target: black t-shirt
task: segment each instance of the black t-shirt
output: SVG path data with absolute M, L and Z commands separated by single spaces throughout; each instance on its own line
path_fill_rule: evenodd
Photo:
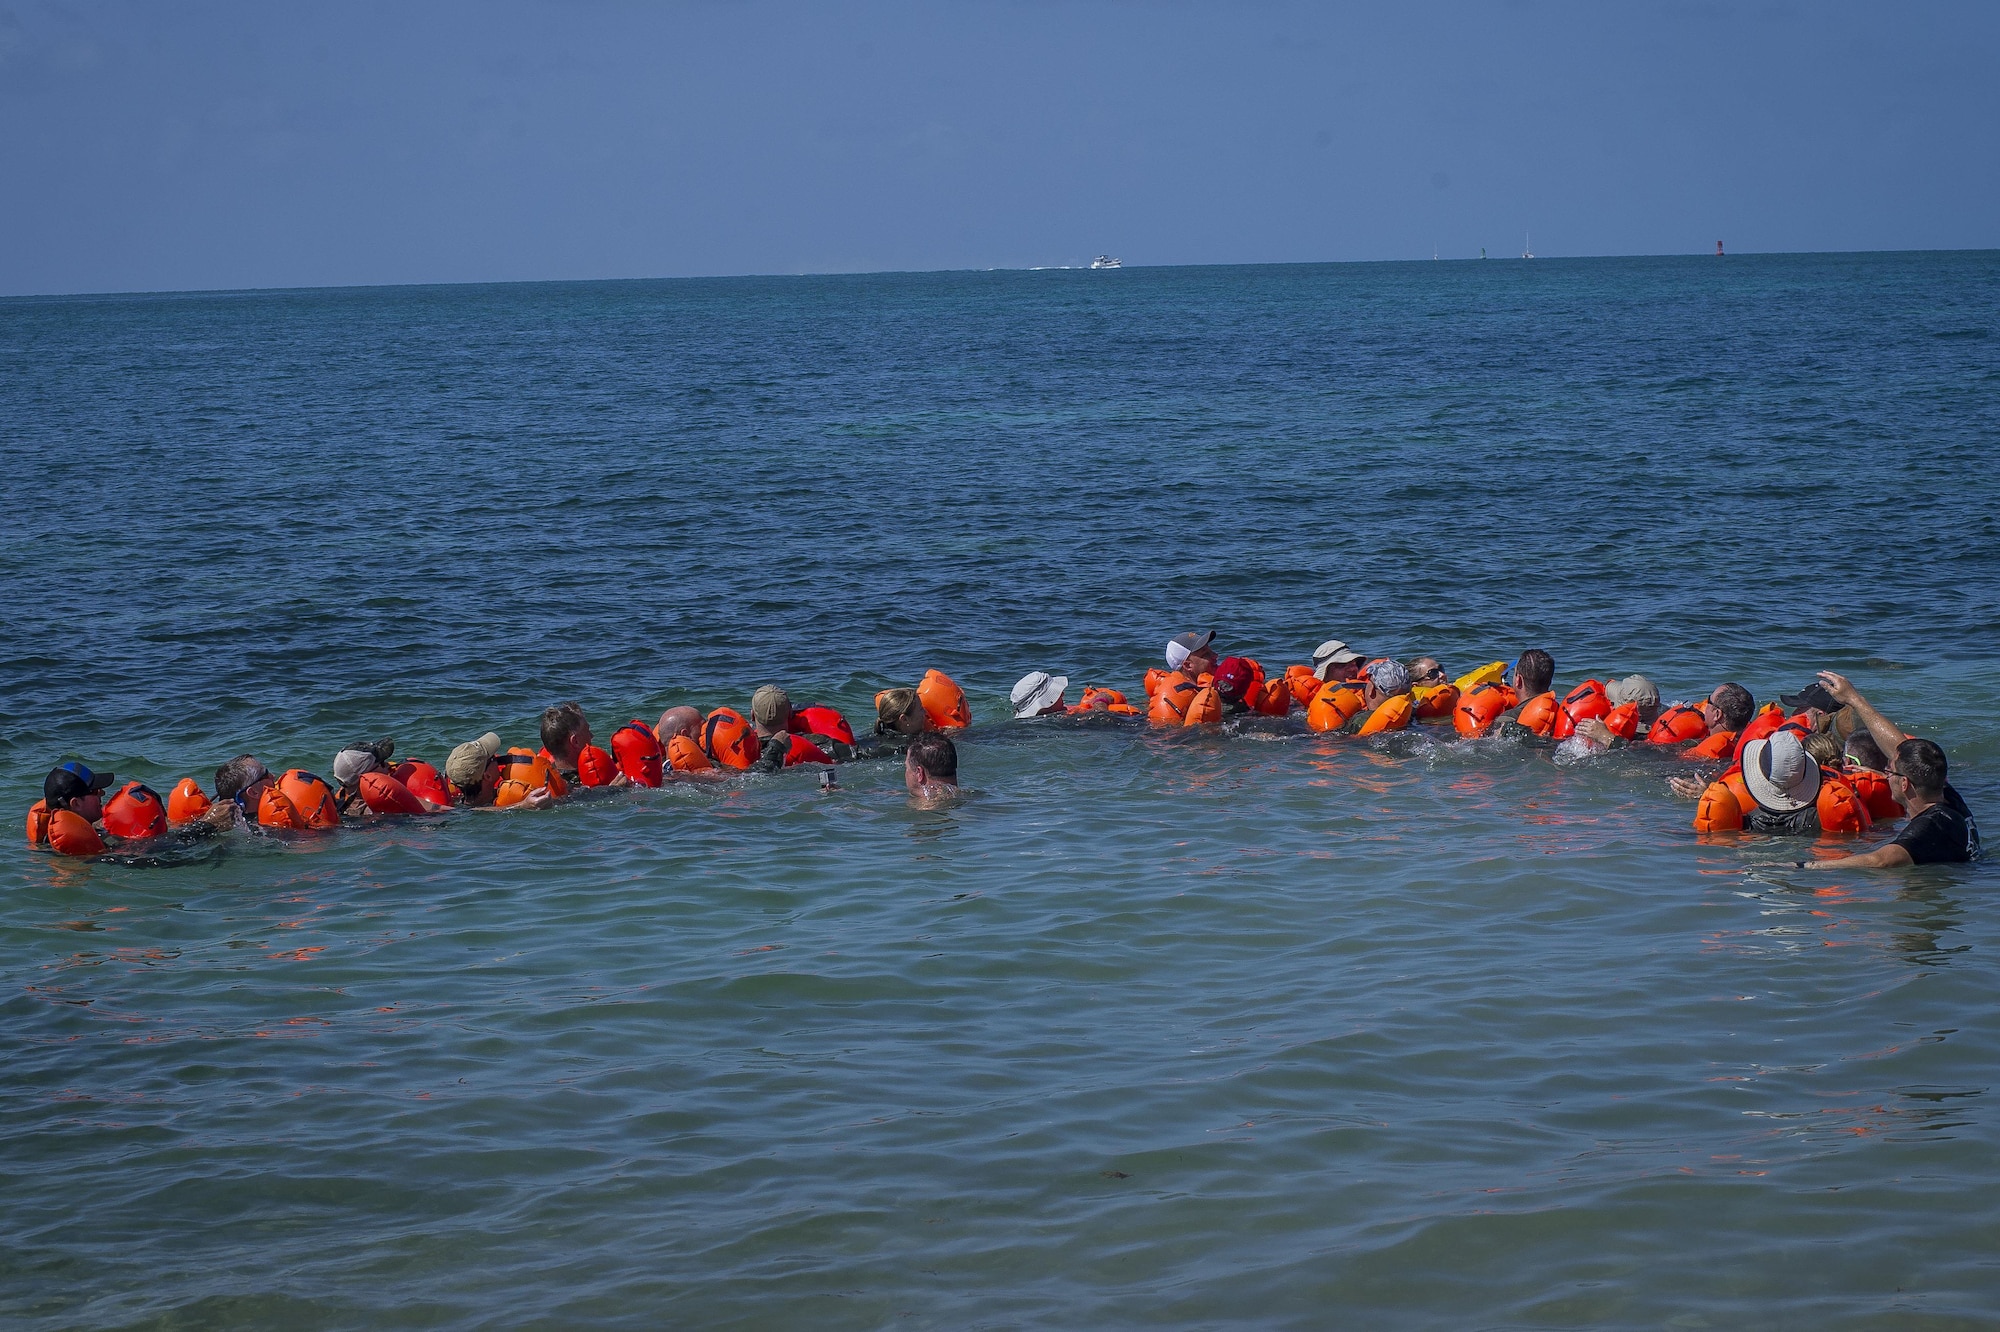
M 1976 825 L 1969 810 L 1953 787 L 1947 784 L 1938 802 L 1909 820 L 1893 840 L 1893 844 L 1902 846 L 1916 864 L 1968 862 L 1980 856 L 1980 846 Z

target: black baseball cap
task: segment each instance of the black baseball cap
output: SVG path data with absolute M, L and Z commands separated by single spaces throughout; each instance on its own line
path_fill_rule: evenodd
M 57 765 L 45 778 L 44 799 L 51 809 L 59 802 L 66 802 L 109 787 L 115 779 L 115 774 L 108 771 L 99 775 L 80 762 L 70 761 Z
M 1835 699 L 1823 684 L 1815 681 L 1795 694 L 1785 694 L 1780 696 L 1781 705 L 1792 712 L 1810 708 L 1829 713 L 1840 711 L 1843 705 Z

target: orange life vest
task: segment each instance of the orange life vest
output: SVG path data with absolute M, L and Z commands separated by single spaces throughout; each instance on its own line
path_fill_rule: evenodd
M 433 765 L 421 760 L 407 760 L 396 767 L 392 775 L 414 795 L 435 805 L 449 808 L 453 803 L 452 794 L 442 775 Z
M 1140 710 L 1130 705 L 1124 693 L 1114 689 L 1086 686 L 1076 711 L 1099 711 L 1123 715 L 1139 715 Z
M 389 772 L 371 771 L 360 775 L 356 784 L 363 801 L 370 811 L 379 815 L 414 815 L 426 812 L 425 807 L 417 795 L 403 782 Z
M 1551 691 L 1531 698 L 1521 705 L 1516 717 L 1518 723 L 1538 736 L 1547 737 L 1553 733 L 1563 709 Z
M 1359 730 L 1359 734 L 1364 736 L 1389 731 L 1405 729 L 1410 723 L 1414 714 L 1414 704 L 1408 695 L 1400 694 L 1388 698 L 1373 711 Z
M 1452 714 L 1454 728 L 1461 736 L 1472 738 L 1486 735 L 1504 712 L 1514 707 L 1519 700 L 1513 690 L 1503 684 L 1487 683 L 1475 686 L 1461 697 Z
M 1629 702 L 1610 709 L 1603 717 L 1604 723 L 1614 736 L 1629 741 L 1636 738 L 1638 729 L 1638 717 L 1639 705 L 1635 702 Z
M 1308 708 L 1324 683 L 1308 665 L 1295 664 L 1288 667 L 1283 678 L 1291 693 L 1295 704 L 1302 708 Z
M 1185 724 L 1187 710 L 1199 688 L 1194 680 L 1179 672 L 1164 673 L 1154 685 L 1147 714 L 1148 719 L 1156 725 L 1180 726 Z
M 838 710 L 824 705 L 813 705 L 794 710 L 791 729 L 794 733 L 817 735 L 849 745 L 854 745 L 856 740 L 850 724 Z
M 1414 716 L 1421 720 L 1434 720 L 1452 717 L 1461 696 L 1456 685 L 1448 683 L 1440 686 L 1423 686 L 1412 690 L 1412 697 L 1415 705 Z
M 1711 734 L 1701 743 L 1692 747 L 1683 754 L 1683 758 L 1695 760 L 1719 760 L 1729 757 L 1734 751 L 1738 735 L 1736 731 L 1724 729 Z
M 546 788 L 550 797 L 560 800 L 568 794 L 568 783 L 556 768 L 552 757 L 515 746 L 498 757 L 503 769 L 495 788 L 494 808 L 507 808 L 522 803 L 537 789 Z
M 127 784 L 104 805 L 103 827 L 107 833 L 124 840 L 141 840 L 165 834 L 168 826 L 167 809 L 157 794 L 140 782 L 134 781 Z
M 1654 745 L 1685 744 L 1702 740 L 1709 734 L 1704 716 L 1698 707 L 1684 704 L 1676 704 L 1664 710 L 1647 733 L 1646 742 Z
M 802 735 L 792 733 L 787 737 L 789 741 L 789 749 L 784 761 L 784 766 L 788 767 L 808 763 L 832 764 L 832 758 Z M 772 737 L 774 741 L 779 737 Z
M 1764 738 L 1776 732 L 1784 723 L 1785 718 L 1782 710 L 1777 704 L 1766 704 L 1744 728 L 1738 736 L 1731 755 L 1732 761 L 1740 761 L 1743 749 L 1750 741 Z
M 1187 702 L 1182 724 L 1189 726 L 1213 724 L 1222 721 L 1222 701 L 1218 690 L 1211 684 L 1205 684 L 1198 687 Z
M 284 829 L 329 829 L 339 827 L 339 814 L 333 790 L 323 779 L 301 769 L 291 769 L 265 788 L 259 802 L 257 821 L 262 826 Z
M 1611 709 L 1603 683 L 1594 679 L 1589 679 L 1576 686 L 1565 697 L 1548 733 L 1553 738 L 1559 740 L 1568 738 L 1582 721 L 1604 718 Z
M 633 784 L 658 789 L 663 783 L 663 751 L 654 728 L 635 718 L 617 729 L 612 738 L 612 748 L 619 768 Z
M 712 711 L 705 721 L 702 732 L 702 748 L 710 760 L 719 766 L 742 770 L 748 770 L 761 755 L 761 743 L 753 728 L 740 714 L 723 706 Z
M 695 738 L 686 734 L 677 734 L 670 738 L 667 748 L 667 763 L 675 771 L 684 772 L 713 770 L 714 764 Z
M 1281 717 L 1288 715 L 1293 705 L 1293 695 L 1286 680 L 1263 680 L 1246 692 L 1245 703 L 1258 714 Z
M 1345 682 L 1329 681 L 1324 683 L 1314 697 L 1307 710 L 1307 723 L 1309 728 L 1318 732 L 1336 731 L 1347 725 L 1365 706 L 1362 692 Z
M 1727 784 L 1719 780 L 1710 783 L 1700 798 L 1693 823 L 1696 833 L 1713 833 L 1741 830 L 1744 819 L 1743 811 L 1735 795 Z
M 969 704 L 963 691 L 951 678 L 934 669 L 926 672 L 917 689 L 918 698 L 936 728 L 942 730 L 963 728 L 969 726 L 971 720 Z
M 1851 836 L 1867 832 L 1873 822 L 1867 807 L 1849 784 L 1838 776 L 1823 769 L 1821 787 L 1815 804 L 1822 833 L 1837 836 Z
M 180 780 L 172 789 L 168 796 L 167 809 L 169 823 L 176 826 L 202 819 L 212 808 L 212 802 L 194 778 L 187 777 Z
M 27 838 L 31 845 L 47 848 L 59 854 L 78 857 L 96 856 L 105 852 L 105 844 L 95 828 L 79 814 L 69 809 L 48 811 L 45 800 L 39 800 L 30 808 L 26 822 Z
M 1904 812 L 1891 793 L 1887 776 L 1869 769 L 1855 768 L 1843 772 L 1841 779 L 1851 785 L 1866 807 L 1871 817 L 1876 820 L 1901 818 Z

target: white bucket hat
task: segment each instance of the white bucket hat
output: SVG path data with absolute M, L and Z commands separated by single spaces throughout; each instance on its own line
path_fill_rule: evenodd
M 1776 812 L 1787 813 L 1798 811 L 1815 802 L 1821 782 L 1820 768 L 1807 753 L 1797 735 L 1789 731 L 1779 731 L 1767 738 L 1754 740 L 1745 745 L 1742 756 L 1742 777 L 1746 788 L 1760 806 Z
M 1313 673 L 1322 680 L 1326 680 L 1328 668 L 1335 665 L 1345 665 L 1362 659 L 1361 654 L 1351 650 L 1343 640 L 1328 640 L 1313 651 Z
M 1062 698 L 1069 678 L 1040 671 L 1034 671 L 1025 676 L 1013 687 L 1010 696 L 1016 719 L 1034 717 Z

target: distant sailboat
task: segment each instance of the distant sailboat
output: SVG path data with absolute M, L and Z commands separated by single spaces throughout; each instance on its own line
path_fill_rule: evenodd
M 1524 250 L 1521 256 L 1524 259 L 1533 259 L 1535 256 L 1532 251 L 1528 233 L 1524 232 Z

